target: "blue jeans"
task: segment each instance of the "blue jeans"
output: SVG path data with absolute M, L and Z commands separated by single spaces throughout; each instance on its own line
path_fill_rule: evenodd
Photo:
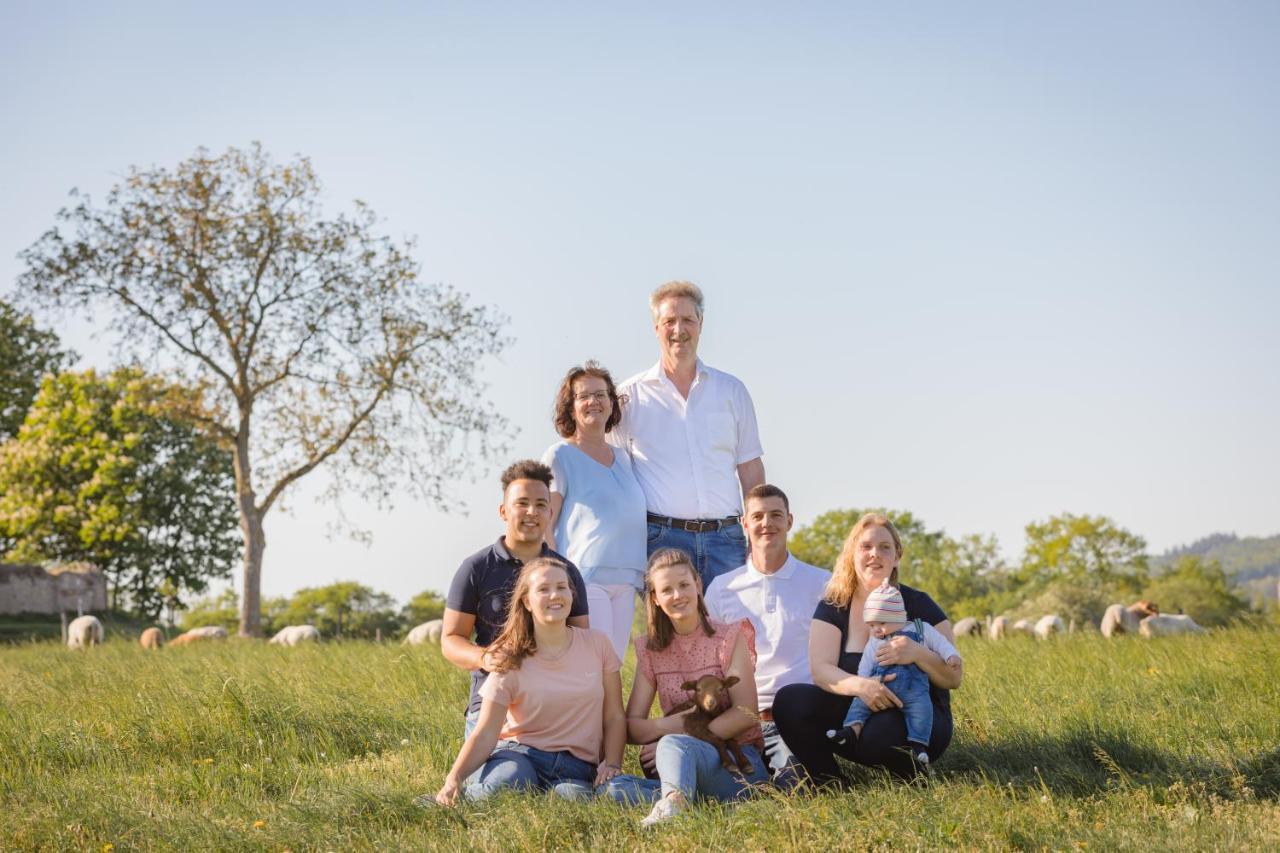
M 903 703 L 902 711 L 906 724 L 908 744 L 924 751 L 930 741 L 933 724 L 933 707 L 928 676 L 915 664 L 904 664 L 885 666 L 877 664 L 872 671 L 872 677 L 894 674 L 895 678 L 887 686 Z M 849 708 L 843 725 L 865 724 L 872 712 L 861 698 L 855 697 Z
M 742 566 L 747 560 L 747 542 L 741 524 L 733 524 L 716 531 L 697 533 L 649 522 L 647 526 L 647 552 L 649 556 L 661 548 L 677 548 L 690 556 L 691 562 L 701 577 L 704 593 L 714 578 Z
M 567 751 L 549 752 L 508 740 L 499 741 L 495 749 L 477 775 L 468 779 L 465 794 L 468 799 L 479 801 L 507 788 L 521 790 L 548 790 L 567 799 L 589 799 L 593 794 L 593 784 L 596 773 L 596 766 L 573 755 Z
M 658 742 L 655 761 L 660 781 L 631 776 L 617 776 L 606 785 L 603 793 L 621 803 L 629 805 L 656 801 L 660 797 L 679 790 L 690 803 L 699 797 L 721 801 L 739 799 L 747 795 L 753 786 L 765 783 L 768 779 L 768 773 L 757 749 L 749 744 L 741 747 L 753 770 L 744 779 L 721 766 L 718 750 L 709 743 L 685 734 L 670 734 L 662 737 Z

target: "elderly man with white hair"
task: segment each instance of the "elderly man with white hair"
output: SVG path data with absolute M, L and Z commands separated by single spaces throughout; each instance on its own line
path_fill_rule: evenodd
M 617 390 L 624 402 L 622 422 L 610 434 L 610 441 L 628 452 L 635 475 L 645 493 L 648 525 L 648 554 L 672 546 L 688 553 L 706 589 L 715 577 L 743 565 L 748 548 L 741 524 L 742 496 L 765 480 L 762 451 L 753 403 L 745 385 L 736 377 L 703 364 L 697 354 L 703 323 L 703 294 L 695 284 L 675 280 L 658 287 L 649 298 L 661 357 L 653 367 L 625 381 Z

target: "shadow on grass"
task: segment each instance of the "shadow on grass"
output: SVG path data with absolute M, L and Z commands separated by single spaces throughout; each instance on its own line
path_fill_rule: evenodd
M 1135 742 L 1123 733 L 1092 729 L 1069 733 L 1058 737 L 1031 738 L 1026 737 L 990 742 L 954 742 L 937 766 L 944 777 L 977 775 L 994 784 L 1044 788 L 1059 794 L 1083 795 L 1134 787 L 1166 789 L 1176 785 L 1193 786 L 1230 800 L 1252 797 L 1280 800 L 1280 747 L 1228 763 L 1202 758 L 1178 756 Z

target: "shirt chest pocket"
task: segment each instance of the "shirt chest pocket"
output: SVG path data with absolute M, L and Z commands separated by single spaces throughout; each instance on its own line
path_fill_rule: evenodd
M 709 450 L 733 454 L 737 445 L 737 435 L 736 424 L 733 414 L 721 412 L 708 415 L 706 421 L 706 436 L 707 446 Z

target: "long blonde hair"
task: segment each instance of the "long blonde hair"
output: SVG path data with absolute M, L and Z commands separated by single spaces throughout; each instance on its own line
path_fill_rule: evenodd
M 693 578 L 697 592 L 697 609 L 703 629 L 708 636 L 715 634 L 703 596 L 701 577 L 694 568 L 689 556 L 684 551 L 674 548 L 665 548 L 657 551 L 650 557 L 644 579 L 647 631 L 646 648 L 652 651 L 662 651 L 669 646 L 676 633 L 671 618 L 656 604 L 656 594 L 652 578 L 654 571 L 678 565 L 686 566 Z
M 823 601 L 837 607 L 848 607 L 858 588 L 858 579 L 855 569 L 855 555 L 858 541 L 862 533 L 871 527 L 880 527 L 888 531 L 892 538 L 899 562 L 903 554 L 903 548 L 899 534 L 889 518 L 884 515 L 876 513 L 866 513 L 858 519 L 847 536 L 832 571 L 832 576 L 824 591 Z M 898 586 L 898 565 L 894 566 L 889 579 L 890 585 Z
M 562 561 L 547 557 L 539 557 L 526 564 L 518 575 L 511 597 L 505 622 L 500 632 L 487 649 L 493 663 L 492 672 L 503 672 L 513 669 L 519 669 L 524 659 L 536 653 L 537 649 L 532 612 L 526 602 L 531 586 L 531 576 L 537 570 L 556 567 L 568 577 L 568 569 Z M 570 582 L 570 608 L 573 600 L 574 588 Z

